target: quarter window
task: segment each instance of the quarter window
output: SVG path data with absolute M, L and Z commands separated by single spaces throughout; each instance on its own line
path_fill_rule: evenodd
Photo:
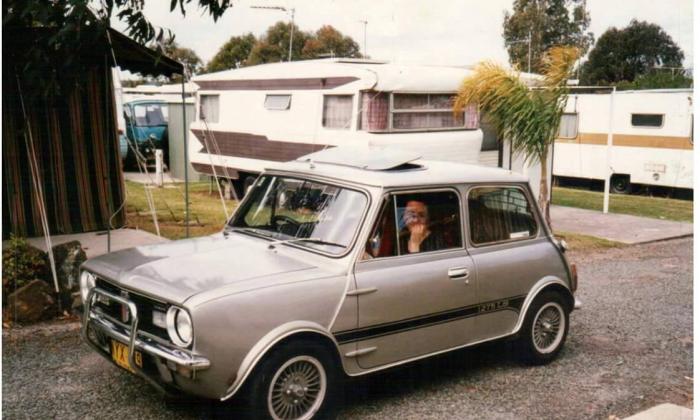
M 456 193 L 449 191 L 410 193 L 392 195 L 385 200 L 381 213 L 374 227 L 366 246 L 365 259 L 429 252 L 462 247 L 462 241 L 459 204 L 459 199 Z
M 664 114 L 631 114 L 631 122 L 632 126 L 639 127 L 661 127 L 663 124 Z
M 516 187 L 480 187 L 470 190 L 468 197 L 469 220 L 471 240 L 473 244 L 478 245 L 500 242 L 526 239 L 534 237 L 537 232 L 537 224 L 529 202 L 521 189 Z
M 269 110 L 286 110 L 290 109 L 291 103 L 291 95 L 266 95 L 265 101 L 264 103 L 264 107 Z
M 564 113 L 561 117 L 559 129 L 559 138 L 576 138 L 578 134 L 578 113 Z
M 200 95 L 200 119 L 210 123 L 219 123 L 219 95 Z
M 325 95 L 323 109 L 322 126 L 326 128 L 341 129 L 349 129 L 351 124 L 353 108 L 353 95 Z

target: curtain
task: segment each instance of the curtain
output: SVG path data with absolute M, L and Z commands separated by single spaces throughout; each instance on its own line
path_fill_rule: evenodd
M 323 127 L 338 129 L 350 129 L 351 119 L 352 121 L 353 99 L 353 95 L 324 95 L 323 118 Z
M 364 92 L 362 99 L 362 122 L 361 126 L 363 131 L 380 131 L 388 129 L 388 122 L 389 102 L 387 93 L 371 92 Z
M 578 131 L 578 114 L 562 114 L 560 123 L 559 132 L 559 138 L 573 138 L 577 137 Z

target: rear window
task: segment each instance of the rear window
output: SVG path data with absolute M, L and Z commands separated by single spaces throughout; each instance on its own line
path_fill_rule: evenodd
M 473 244 L 478 245 L 526 239 L 534 237 L 537 233 L 537 224 L 532 210 L 525 194 L 519 187 L 478 187 L 470 190 L 468 197 L 469 220 L 471 240 Z

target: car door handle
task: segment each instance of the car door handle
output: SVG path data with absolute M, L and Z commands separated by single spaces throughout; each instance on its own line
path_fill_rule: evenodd
M 448 277 L 451 279 L 459 279 L 464 278 L 468 279 L 464 282 L 468 284 L 469 270 L 465 267 L 458 267 L 456 268 L 450 268 L 448 271 Z

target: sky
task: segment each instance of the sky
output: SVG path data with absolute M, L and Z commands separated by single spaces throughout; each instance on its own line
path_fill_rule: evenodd
M 179 44 L 194 50 L 206 64 L 230 37 L 250 32 L 260 36 L 271 25 L 280 20 L 288 20 L 290 15 L 282 11 L 254 9 L 250 6 L 281 6 L 295 9 L 295 23 L 304 31 L 314 31 L 326 23 L 354 38 L 364 53 L 364 24 L 360 21 L 367 21 L 366 30 L 367 39 L 366 52 L 373 58 L 408 63 L 455 65 L 469 65 L 486 59 L 506 63 L 508 58 L 502 40 L 502 26 L 504 13 L 512 9 L 512 0 L 289 0 L 237 0 L 217 23 L 195 5 L 189 5 L 185 18 L 177 11 L 169 12 L 169 0 L 148 1 L 144 12 L 153 24 L 172 30 Z M 684 66 L 693 67 L 693 0 L 587 0 L 587 8 L 591 16 L 590 30 L 597 39 L 609 27 L 625 27 L 633 18 L 659 24 L 685 52 Z M 123 31 L 125 25 L 114 20 L 112 26 Z

